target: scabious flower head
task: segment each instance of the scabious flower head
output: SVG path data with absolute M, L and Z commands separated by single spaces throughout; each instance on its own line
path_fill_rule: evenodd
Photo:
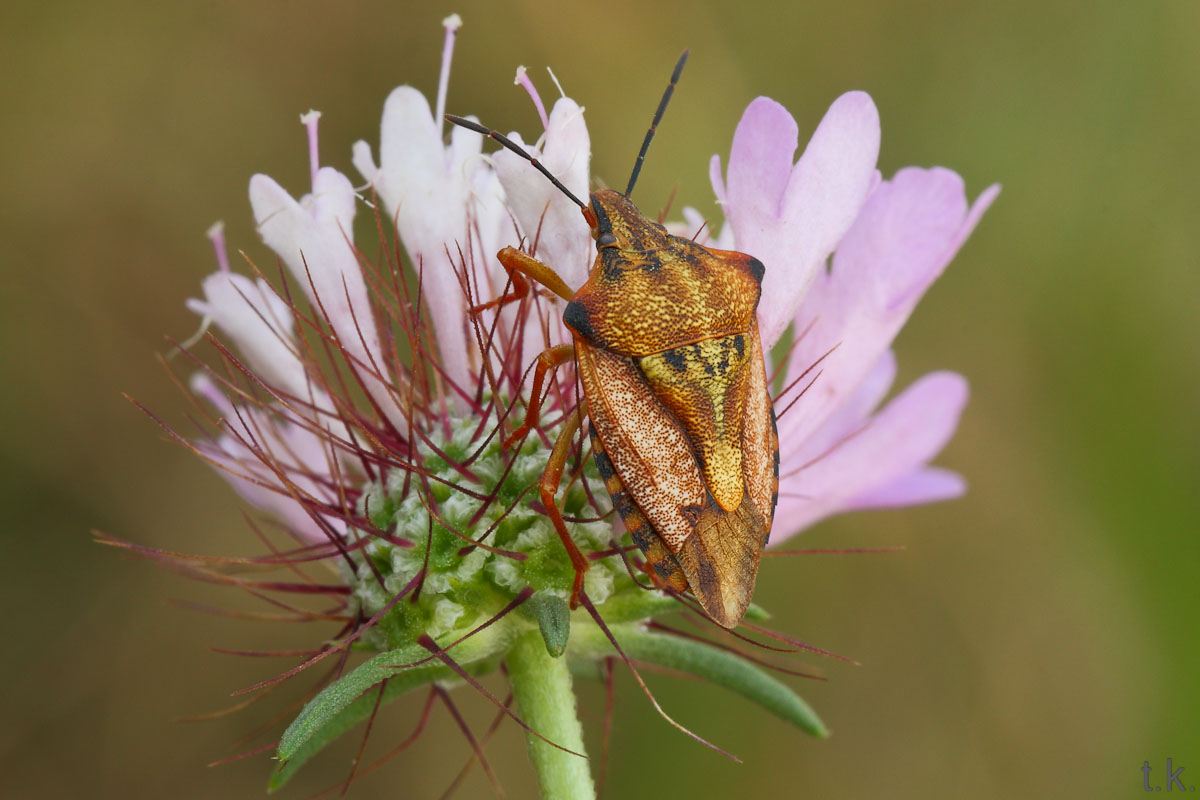
M 552 382 L 536 433 L 510 447 L 504 441 L 528 402 L 528 368 L 542 349 L 570 342 L 559 297 L 536 290 L 515 302 L 500 302 L 514 287 L 494 255 L 503 246 L 519 247 L 551 265 L 573 290 L 584 282 L 597 251 L 577 207 L 519 156 L 505 149 L 485 156 L 480 133 L 443 124 L 452 49 L 461 21 L 447 19 L 442 76 L 433 107 L 419 90 L 402 85 L 385 100 L 377 157 L 363 140 L 351 152 L 363 186 L 319 161 L 317 112 L 302 116 L 310 144 L 310 187 L 297 197 L 264 174 L 250 179 L 250 203 L 259 233 L 280 266 L 248 258 L 247 275 L 230 268 L 220 226 L 210 231 L 219 266 L 187 306 L 202 317 L 219 358 L 190 378 L 216 428 L 189 445 L 222 473 L 249 504 L 277 520 L 293 543 L 251 563 L 288 567 L 301 581 L 256 581 L 220 571 L 229 560 L 187 561 L 188 567 L 256 593 L 290 591 L 331 596 L 337 607 L 316 613 L 293 607 L 300 618 L 335 620 L 341 627 L 297 667 L 250 688 L 260 690 L 319 663 L 334 665 L 327 688 L 311 700 L 275 747 L 281 761 L 272 782 L 280 785 L 324 744 L 402 693 L 426 687 L 432 699 L 454 708 L 442 682 L 459 678 L 488 693 L 475 679 L 506 664 L 531 746 L 583 762 L 578 731 L 522 688 L 531 677 L 547 686 L 562 684 L 561 658 L 602 675 L 618 657 L 693 672 L 734 689 L 815 734 L 825 729 L 804 702 L 725 643 L 719 649 L 658 619 L 680 611 L 702 620 L 693 603 L 651 585 L 640 554 L 623 533 L 582 441 L 574 443 L 558 501 L 574 541 L 589 558 L 581 609 L 567 608 L 574 571 L 535 491 L 557 431 L 580 400 L 570 366 Z M 715 236 L 692 207 L 667 228 L 708 246 L 750 253 L 767 266 L 758 316 L 765 347 L 791 336 L 782 364 L 773 365 L 780 449 L 779 494 L 771 544 L 777 544 L 826 516 L 853 509 L 902 506 L 954 497 L 964 490 L 959 476 L 929 464 L 952 435 L 967 395 L 965 380 L 950 372 L 924 376 L 885 404 L 896 370 L 891 343 L 924 291 L 947 265 L 997 193 L 993 187 L 968 206 L 960 177 L 946 169 L 905 169 L 884 180 L 876 170 L 880 122 L 870 97 L 854 91 L 836 100 L 797 161 L 799 129 L 784 107 L 764 97 L 751 103 L 736 129 L 726 168 L 714 155 L 709 176 L 727 222 Z M 582 106 L 563 96 L 546 109 L 522 67 L 516 81 L 528 89 L 544 128 L 529 140 L 509 134 L 578 197 L 589 192 L 590 144 Z M 373 217 L 382 242 L 375 255 L 355 243 L 355 216 L 364 209 Z M 346 659 L 351 648 L 378 653 L 357 667 Z M 538 766 L 544 794 L 556 796 L 555 778 Z M 562 779 L 577 789 L 587 781 L 568 765 Z

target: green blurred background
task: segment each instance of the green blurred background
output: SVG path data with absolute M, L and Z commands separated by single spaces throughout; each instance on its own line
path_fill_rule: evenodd
M 898 340 L 903 382 L 936 367 L 967 374 L 974 394 L 958 435 L 939 462 L 969 476 L 970 496 L 952 504 L 834 519 L 809 532 L 805 546 L 908 545 L 904 554 L 768 560 L 756 598 L 776 612 L 778 627 L 864 662 L 860 667 L 824 663 L 830 682 L 799 686 L 836 731 L 828 742 L 813 741 L 713 687 L 658 678 L 652 685 L 672 715 L 746 758 L 738 766 L 700 747 L 662 722 L 626 676 L 620 679 L 607 797 L 1129 797 L 1142 792 L 1141 764 L 1148 759 L 1161 786 L 1169 756 L 1188 785 L 1200 785 L 1200 377 L 1200 211 L 1196 146 L 1200 115 L 1200 5 L 1192 0 L 1050 4 L 661 2 L 412 4 L 293 2 L 4 4 L 0 12 L 0 139 L 5 181 L 0 197 L 0 362 L 5 383 L 0 450 L 5 658 L 1 661 L 0 794 L 7 797 L 260 797 L 270 765 L 265 756 L 209 770 L 263 714 L 188 725 L 173 718 L 226 705 L 229 691 L 274 673 L 281 664 L 214 654 L 205 648 L 310 646 L 312 632 L 202 616 L 168 605 L 168 597 L 247 606 L 233 594 L 185 580 L 91 543 L 89 528 L 172 550 L 245 555 L 258 551 L 228 487 L 121 398 L 124 390 L 179 423 L 185 405 L 155 360 L 166 340 L 191 335 L 198 321 L 182 305 L 213 266 L 204 229 L 224 218 L 231 245 L 263 258 L 245 198 L 248 176 L 267 171 L 295 192 L 308 184 L 300 111 L 322 109 L 322 160 L 349 172 L 350 143 L 376 137 L 383 98 L 399 82 L 434 93 L 445 14 L 463 14 L 448 110 L 477 114 L 500 129 L 536 130 L 536 118 L 511 74 L 524 63 L 548 97 L 547 64 L 588 111 L 596 176 L 623 180 L 675 56 L 687 45 L 694 53 L 638 189 L 645 207 L 656 208 L 677 184 L 680 199 L 713 214 L 706 159 L 726 152 L 740 111 L 758 93 L 780 99 L 808 132 L 838 93 L 864 88 L 878 103 L 883 123 L 882 170 L 943 163 L 963 174 L 972 198 L 993 181 L 1005 185 L 999 200 Z M 355 788 L 354 797 L 437 798 L 469 755 L 468 746 L 442 712 L 412 751 Z M 510 797 L 530 797 L 534 784 L 515 725 L 505 724 L 488 752 Z M 301 796 L 344 776 L 351 747 L 320 760 L 287 796 Z M 381 720 L 376 747 L 406 734 L 419 704 L 401 701 Z M 583 691 L 585 722 L 597 754 L 603 696 Z M 492 717 L 486 704 L 461 691 L 463 709 L 477 729 Z M 489 795 L 476 768 L 458 797 Z

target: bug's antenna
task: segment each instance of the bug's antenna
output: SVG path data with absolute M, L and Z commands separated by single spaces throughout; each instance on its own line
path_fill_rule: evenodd
M 448 114 L 444 118 L 451 123 L 479 133 L 492 138 L 506 148 L 528 161 L 557 187 L 562 192 L 580 207 L 587 206 L 568 189 L 537 159 L 533 157 L 518 145 L 502 134 L 470 120 L 457 116 Z
M 646 154 L 657 127 L 663 116 L 689 55 L 690 50 L 684 50 L 677 62 L 672 73 L 669 83 L 657 108 L 650 127 L 647 132 L 640 151 L 635 162 L 627 188 L 624 194 L 627 199 L 630 195 L 639 175 Z

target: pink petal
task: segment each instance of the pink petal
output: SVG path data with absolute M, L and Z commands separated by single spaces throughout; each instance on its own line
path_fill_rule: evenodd
M 851 394 L 894 339 L 927 287 L 939 276 L 997 192 L 989 188 L 968 212 L 961 179 L 951 170 L 907 168 L 877 187 L 835 254 L 830 272 L 820 272 L 795 318 L 795 330 L 804 334 L 793 350 L 787 373 L 795 377 L 819 360 L 820 377 L 780 423 L 780 441 L 805 441 Z M 786 406 L 791 392 L 780 399 Z
M 380 181 L 376 186 L 377 191 L 397 199 L 407 187 L 428 185 L 439 178 L 443 170 L 445 157 L 440 124 L 433 119 L 432 110 L 423 94 L 411 86 L 400 86 L 392 91 L 385 101 L 380 130 Z
M 927 467 L 904 476 L 890 484 L 868 492 L 851 500 L 850 509 L 857 510 L 888 508 L 895 508 L 929 503 L 952 499 L 962 496 L 966 490 L 966 482 L 958 473 L 938 467 Z
M 450 146 L 443 145 L 441 120 L 435 120 L 426 98 L 413 87 L 402 86 L 394 90 L 386 101 L 381 125 L 380 164 L 376 168 L 366 144 L 355 145 L 354 163 L 368 180 L 372 181 L 403 242 L 413 269 L 421 273 L 423 297 L 436 330 L 441 363 L 450 379 L 468 391 L 473 384 L 472 364 L 478 364 L 478 354 L 469 331 L 463 285 L 464 274 L 476 289 L 492 284 L 498 269 L 495 258 L 508 217 L 497 182 L 489 179 L 491 170 L 481 157 L 482 135 L 455 125 L 450 131 Z
M 764 282 L 765 295 L 772 299 L 766 309 L 766 328 L 763 332 L 764 341 L 774 343 L 793 318 L 813 278 L 850 227 L 865 202 L 876 175 L 875 166 L 879 152 L 880 128 L 878 113 L 870 96 L 862 92 L 850 92 L 839 97 L 825 115 L 792 173 L 781 213 L 782 218 L 805 235 L 796 239 L 790 262 L 786 260 L 781 282 Z
M 284 471 L 294 491 L 337 506 L 338 499 L 327 488 L 335 482 L 329 474 L 330 457 L 325 439 L 304 427 L 244 406 L 237 408 L 225 397 L 207 375 L 199 373 L 191 381 L 193 390 L 213 403 L 234 432 L 224 432 L 215 441 L 198 442 L 197 446 L 214 464 L 223 478 L 253 507 L 279 517 L 302 541 L 315 543 L 328 540 L 325 531 L 290 493 L 274 470 L 266 465 L 242 440 L 253 441 L 278 468 Z M 325 522 L 338 533 L 344 532 L 345 524 L 342 519 L 326 517 Z
M 802 464 L 815 460 L 846 437 L 864 426 L 892 387 L 897 371 L 895 354 L 889 348 L 881 357 L 853 393 L 845 399 L 823 425 L 803 440 L 794 437 L 780 440 L 780 455 L 783 463 Z M 804 401 L 802 397 L 779 422 L 787 420 L 790 415 L 797 412 Z
M 411 86 L 394 88 L 385 102 L 380 132 L 380 165 L 374 176 L 363 174 L 372 181 L 407 251 L 412 269 L 421 276 L 421 291 L 436 330 L 442 365 L 451 379 L 463 387 L 470 386 L 469 349 L 465 325 L 465 302 L 454 258 L 458 242 L 467 243 L 466 202 L 460 176 L 450 176 L 440 126 L 423 94 Z M 465 130 L 459 136 L 460 147 L 473 136 L 481 148 L 482 136 Z M 457 186 L 453 184 L 453 177 L 459 178 Z
M 868 94 L 853 91 L 839 98 L 829 109 L 794 168 L 791 163 L 798 142 L 798 128 L 784 107 L 765 97 L 751 102 L 735 133 L 727 175 L 725 208 L 737 249 L 761 259 L 766 268 L 759 310 L 760 327 L 765 344 L 773 344 L 791 321 L 817 271 L 854 220 L 871 187 L 879 144 L 879 116 Z
M 781 463 L 779 503 L 775 519 L 775 539 L 780 541 L 825 517 L 855 507 L 855 500 L 892 485 L 925 466 L 951 438 L 967 398 L 966 380 L 956 373 L 938 372 L 925 375 L 889 403 L 863 427 L 845 437 L 835 446 L 811 461 L 803 463 L 787 460 Z
M 792 173 L 794 156 L 798 145 L 798 128 L 792 116 L 782 105 L 767 97 L 759 97 L 750 103 L 738 124 L 732 141 L 726 185 L 728 212 L 739 241 L 753 241 L 761 234 L 769 233 L 769 221 L 780 217 L 785 191 Z
M 717 202 L 721 206 L 727 206 L 727 193 L 722 174 L 721 163 L 721 159 L 719 154 L 715 154 L 710 158 L 709 176 Z
M 595 250 L 588 226 L 579 207 L 527 162 L 515 153 L 502 149 L 492 155 L 495 172 L 504 190 L 508 205 L 520 224 L 526 248 L 533 247 L 536 238 L 535 257 L 554 269 L 570 287 L 576 288 L 584 283 L 595 257 Z M 581 108 L 572 100 L 564 97 L 556 101 L 551 111 L 542 149 L 528 144 L 515 132 L 508 137 L 536 158 L 577 197 L 586 202 L 589 188 L 590 139 Z M 527 366 L 547 346 L 571 340 L 561 321 L 561 303 L 551 297 L 541 297 L 536 312 L 528 316 L 523 334 L 522 366 Z M 517 308 L 513 307 L 502 318 L 510 326 Z M 550 329 L 548 338 L 542 331 L 548 319 Z

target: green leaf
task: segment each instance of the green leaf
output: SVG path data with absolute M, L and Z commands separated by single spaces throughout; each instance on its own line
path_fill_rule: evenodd
M 646 619 L 666 613 L 685 610 L 682 604 L 674 598 L 657 590 L 631 590 L 616 593 L 603 604 L 597 607 L 604 619 L 611 623 L 632 622 Z M 584 624 L 591 624 L 591 618 L 583 610 L 576 610 L 576 614 Z
M 685 611 L 688 607 L 672 596 L 656 590 L 647 591 L 625 591 L 619 592 L 597 608 L 607 623 L 633 622 L 660 616 L 664 614 Z M 752 622 L 762 622 L 770 619 L 770 614 L 759 605 L 751 603 L 747 609 L 745 619 Z M 576 614 L 583 620 L 590 622 L 591 618 L 583 612 L 577 610 Z
M 411 644 L 376 656 L 328 686 L 309 701 L 283 734 L 277 752 L 280 763 L 270 778 L 268 790 L 273 791 L 285 785 L 299 768 L 323 748 L 370 715 L 378 702 L 382 706 L 408 692 L 437 680 L 456 678 L 457 674 L 422 646 Z M 448 652 L 473 675 L 491 671 L 496 663 L 482 660 L 500 648 L 501 637 L 487 636 L 480 632 Z M 386 680 L 382 698 L 370 690 Z M 417 666 L 403 668 L 420 661 L 426 662 Z
M 790 688 L 750 662 L 733 653 L 699 642 L 672 635 L 649 632 L 636 625 L 614 625 L 610 628 L 628 658 L 696 675 L 739 694 L 812 735 L 824 739 L 830 732 L 811 707 Z M 576 625 L 572 647 L 588 651 L 593 655 L 613 655 L 615 651 L 605 634 L 595 626 Z
M 569 669 L 573 678 L 604 683 L 607 675 L 602 667 L 602 662 L 590 657 L 573 657 L 570 653 L 567 660 Z
M 770 613 L 760 606 L 752 602 L 748 607 L 745 614 L 744 619 L 753 622 L 763 622 L 768 621 L 771 617 Z

